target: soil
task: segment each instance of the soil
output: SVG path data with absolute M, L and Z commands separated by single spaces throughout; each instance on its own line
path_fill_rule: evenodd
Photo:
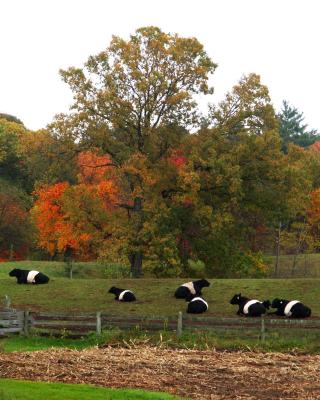
M 137 388 L 154 391 L 163 391 L 190 399 L 233 400 L 271 400 L 290 399 L 303 400 L 320 399 L 320 355 L 300 355 L 276 353 L 234 352 L 187 350 L 177 350 L 158 347 L 136 346 L 128 344 L 127 348 L 112 347 L 94 348 L 83 350 L 55 349 L 33 352 L 0 353 L 0 377 L 42 381 L 92 384 L 105 387 L 122 388 Z

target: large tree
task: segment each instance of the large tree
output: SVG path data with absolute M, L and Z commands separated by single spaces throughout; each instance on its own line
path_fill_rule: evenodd
M 300 160 L 306 161 L 308 157 L 301 148 L 294 146 L 289 149 L 289 154 L 285 156 L 281 150 L 281 143 L 278 131 L 278 122 L 269 95 L 267 87 L 261 84 L 259 76 L 254 73 L 242 78 L 221 103 L 212 108 L 207 122 L 208 128 L 200 130 L 190 141 L 191 152 L 187 157 L 193 164 L 189 174 L 197 173 L 198 197 L 197 205 L 203 204 L 210 208 L 212 216 L 207 222 L 199 224 L 201 233 L 192 238 L 191 244 L 198 257 L 208 265 L 212 272 L 222 275 L 252 273 L 248 267 L 250 263 L 259 270 L 261 265 L 255 254 L 260 250 L 268 250 L 272 248 L 273 234 L 280 221 L 287 221 L 295 218 L 302 209 L 312 185 L 309 166 L 303 171 Z
M 137 30 L 128 41 L 115 36 L 106 50 L 95 56 L 89 58 L 83 69 L 73 68 L 61 72 L 63 79 L 69 84 L 74 96 L 74 103 L 70 115 L 60 115 L 50 128 L 52 133 L 59 138 L 71 138 L 81 147 L 98 147 L 111 156 L 114 167 L 118 169 L 124 201 L 118 204 L 130 217 L 126 225 L 128 242 L 126 247 L 133 274 L 140 275 L 141 271 L 144 245 L 140 239 L 143 234 L 145 218 L 144 205 L 148 197 L 150 186 L 145 184 L 146 177 L 153 175 L 158 163 L 180 144 L 187 132 L 187 128 L 197 125 L 197 104 L 194 98 L 196 94 L 210 94 L 212 90 L 208 83 L 209 75 L 214 72 L 216 66 L 208 56 L 196 38 L 182 38 L 175 34 L 168 34 L 155 27 L 145 27 Z M 139 171 L 140 166 L 144 171 Z
M 110 151 L 116 160 L 120 155 L 112 150 L 122 148 L 125 153 L 139 152 L 146 153 L 151 151 L 155 135 L 166 137 L 163 131 L 156 129 L 172 125 L 191 126 L 196 122 L 197 110 L 193 95 L 201 93 L 208 94 L 212 91 L 208 84 L 208 75 L 214 71 L 216 66 L 210 59 L 196 38 L 182 38 L 177 35 L 167 34 L 155 27 L 139 28 L 127 41 L 119 37 L 114 36 L 108 48 L 99 54 L 89 58 L 83 69 L 73 68 L 61 72 L 63 78 L 69 85 L 74 95 L 73 113 L 74 121 L 71 128 L 78 139 L 84 140 L 98 129 L 104 129 L 104 135 L 108 136 Z

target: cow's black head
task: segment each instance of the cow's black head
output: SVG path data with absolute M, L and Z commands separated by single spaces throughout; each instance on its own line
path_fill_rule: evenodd
M 198 280 L 197 283 L 199 286 L 203 288 L 204 287 L 208 287 L 210 286 L 210 282 L 209 282 L 205 279 L 200 279 L 202 280 Z
M 118 289 L 117 288 L 113 286 L 109 289 L 108 293 L 116 293 L 114 292 Z
M 272 302 L 271 307 L 274 308 L 279 308 L 284 304 L 286 300 L 282 299 L 275 298 Z
M 236 293 L 230 301 L 230 304 L 240 304 L 241 298 L 241 296 L 242 298 L 241 293 L 237 294 Z
M 21 269 L 13 269 L 13 270 L 9 272 L 9 276 L 13 276 L 18 277 L 20 275 L 21 271 Z

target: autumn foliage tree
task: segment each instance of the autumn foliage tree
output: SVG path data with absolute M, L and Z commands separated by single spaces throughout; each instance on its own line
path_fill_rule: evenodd
M 177 146 L 186 134 L 186 129 L 197 123 L 197 106 L 193 94 L 209 94 L 212 90 L 208 83 L 209 76 L 214 70 L 216 66 L 208 56 L 196 38 L 182 38 L 177 35 L 168 34 L 155 27 L 145 27 L 137 30 L 128 41 L 115 36 L 106 50 L 95 56 L 89 58 L 83 69 L 73 68 L 61 72 L 63 78 L 69 85 L 74 95 L 73 112 L 69 115 L 60 115 L 50 128 L 55 136 L 72 138 L 82 146 L 98 146 L 112 158 L 113 163 L 117 166 L 125 201 L 120 203 L 125 213 L 130 209 L 130 218 L 124 226 L 131 226 L 132 232 L 127 238 L 127 251 L 133 273 L 137 276 L 141 274 L 143 251 L 143 243 L 138 243 L 143 230 L 144 218 L 143 207 L 149 190 L 145 184 L 141 184 L 141 174 L 131 170 L 136 168 L 132 163 L 145 157 L 146 176 L 152 176 L 157 162 L 167 155 L 173 146 Z
M 188 126 L 196 122 L 196 103 L 192 96 L 201 93 L 207 94 L 211 92 L 208 82 L 208 75 L 213 72 L 216 66 L 207 55 L 196 38 L 182 38 L 177 35 L 166 34 L 156 27 L 145 27 L 137 30 L 135 34 L 127 41 L 115 35 L 106 50 L 95 56 L 89 58 L 83 69 L 71 68 L 66 71 L 61 71 L 62 77 L 69 85 L 74 95 L 73 116 L 77 116 L 78 126 L 74 125 L 70 127 L 80 141 L 91 133 L 90 124 L 105 126 L 105 135 L 109 136 L 110 146 L 110 153 L 117 162 L 118 156 L 111 150 L 123 145 L 123 151 L 129 154 L 136 152 L 146 152 L 152 150 L 153 135 L 163 135 L 162 131 L 156 132 L 157 128 L 173 125 Z M 85 124 L 84 129 L 79 128 Z
M 75 258 L 88 259 L 97 257 L 98 242 L 108 237 L 108 214 L 117 200 L 117 190 L 112 180 L 107 178 L 105 174 L 108 168 L 109 157 L 96 155 L 90 152 L 79 153 L 78 162 L 79 169 L 78 184 L 72 186 L 66 182 L 58 183 L 52 186 L 45 186 L 34 192 L 37 198 L 33 210 L 33 217 L 39 233 L 39 245 L 53 255 L 57 253 L 64 253 L 71 250 Z
M 39 243 L 40 247 L 47 249 L 52 255 L 57 252 L 61 252 L 69 245 L 75 246 L 75 240 L 70 237 L 71 231 L 71 227 L 64 219 L 64 214 L 62 210 L 62 196 L 66 189 L 69 185 L 66 183 L 59 183 L 51 187 L 45 187 L 40 189 L 35 193 L 38 198 L 35 203 L 33 212 L 35 221 L 39 232 Z M 66 236 L 66 232 L 70 233 Z
M 20 143 L 24 135 L 27 131 L 24 126 L 19 123 L 13 122 L 3 118 L 2 120 L 0 117 L 0 171 L 1 177 L 6 179 L 10 181 L 14 184 L 23 185 L 25 184 L 25 179 L 21 153 L 20 148 Z
M 3 179 L 0 179 L 0 259 L 4 260 L 13 259 L 20 259 L 26 256 L 29 248 L 33 243 L 34 237 L 28 211 L 30 205 L 26 194 L 22 190 L 17 188 L 7 181 Z
M 315 243 L 315 247 L 319 248 L 320 244 L 320 189 L 317 189 L 310 193 L 310 200 L 309 207 L 307 211 L 308 223 L 309 224 L 311 233 Z
M 219 104 L 210 106 L 207 117 L 200 119 L 195 95 L 213 93 L 208 80 L 216 67 L 197 40 L 163 32 L 157 27 L 142 27 L 126 40 L 115 36 L 104 51 L 88 59 L 83 68 L 72 67 L 60 73 L 73 93 L 74 100 L 70 114 L 59 114 L 45 131 L 24 135 L 19 147 L 28 176 L 36 186 L 36 200 L 33 213 L 39 232 L 40 244 L 52 254 L 71 252 L 75 258 L 128 262 L 133 276 L 141 276 L 143 268 L 159 276 L 191 275 L 196 265 L 211 276 L 259 276 L 266 271 L 261 252 L 272 251 L 275 229 L 282 223 L 293 228 L 301 216 L 305 217 L 310 193 L 320 187 L 319 170 L 320 158 L 315 148 L 306 150 L 289 143 L 285 152 L 281 151 L 279 123 L 266 86 L 262 84 L 258 74 L 244 75 Z

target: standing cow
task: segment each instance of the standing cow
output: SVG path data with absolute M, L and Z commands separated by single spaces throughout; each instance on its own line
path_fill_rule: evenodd
M 178 287 L 174 295 L 177 299 L 186 299 L 189 295 L 196 296 L 201 296 L 202 294 L 201 290 L 205 287 L 209 287 L 210 283 L 205 279 L 201 279 L 194 281 L 185 283 Z
M 270 306 L 270 302 L 269 300 L 261 302 L 261 301 L 253 299 L 250 299 L 241 295 L 241 293 L 237 294 L 236 293 L 230 301 L 230 304 L 234 304 L 233 305 L 237 304 L 239 307 L 238 312 L 237 310 L 237 315 L 243 315 L 251 317 L 258 317 L 266 313 L 266 308 L 267 310 Z
M 275 315 L 296 318 L 305 318 L 310 316 L 311 314 L 311 309 L 299 301 L 297 300 L 293 300 L 289 301 L 289 300 L 275 298 L 272 302 L 271 307 L 277 309 L 274 313 Z
M 49 277 L 38 271 L 32 270 L 13 269 L 10 273 L 9 271 L 9 276 L 13 276 L 17 278 L 17 283 L 20 284 L 45 284 L 49 282 Z
M 121 301 L 124 302 L 131 302 L 136 300 L 136 298 L 132 291 L 119 288 L 117 288 L 113 286 L 113 287 L 110 288 L 108 292 L 114 294 L 115 296 L 115 300 Z

